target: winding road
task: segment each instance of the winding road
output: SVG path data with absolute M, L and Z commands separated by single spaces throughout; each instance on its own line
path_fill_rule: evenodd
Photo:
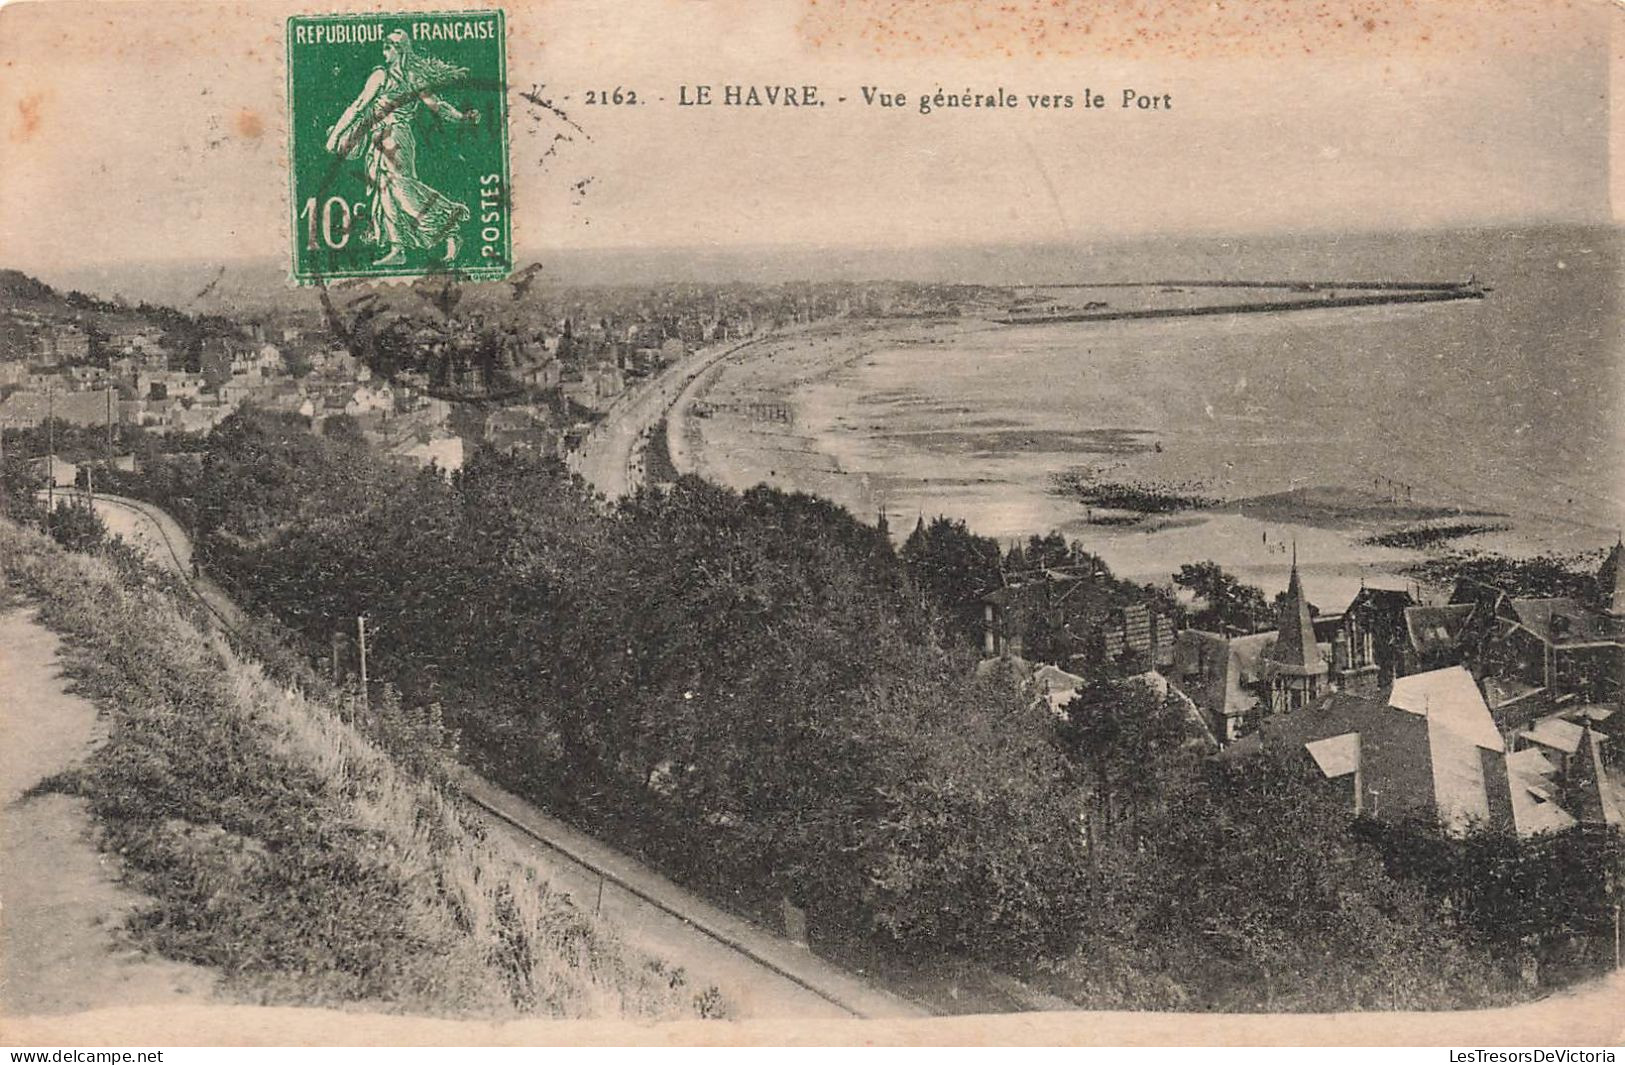
M 161 508 L 140 500 L 98 492 L 94 497 L 94 508 L 111 534 L 120 536 L 128 543 L 140 550 L 152 561 L 186 579 L 188 586 L 215 618 L 228 628 L 240 628 L 247 616 L 214 581 L 193 569 L 191 540 L 178 522 Z M 59 490 L 56 495 L 61 498 L 80 494 L 73 490 Z
M 698 350 L 621 395 L 568 461 L 571 468 L 611 501 L 630 494 L 644 481 L 643 451 L 652 432 L 703 374 L 729 357 L 737 355 L 769 339 L 764 336 Z

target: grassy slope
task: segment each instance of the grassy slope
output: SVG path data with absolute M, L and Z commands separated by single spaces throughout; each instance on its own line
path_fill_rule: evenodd
M 717 1012 L 714 991 L 697 996 L 677 972 L 630 950 L 538 880 L 501 837 L 486 837 L 439 785 L 403 770 L 330 707 L 276 683 L 218 636 L 198 629 L 151 580 L 122 578 L 102 559 L 65 552 L 39 535 L 0 520 L 0 579 L 37 601 L 44 622 L 63 635 L 74 652 L 66 671 L 108 716 L 109 736 L 81 769 L 51 785 L 86 796 L 101 829 L 103 849 L 119 853 L 134 886 L 153 901 L 130 918 L 128 931 L 146 950 L 219 969 L 229 994 L 253 1002 L 331 1005 L 347 1003 L 412 1012 L 589 1016 L 675 1017 Z

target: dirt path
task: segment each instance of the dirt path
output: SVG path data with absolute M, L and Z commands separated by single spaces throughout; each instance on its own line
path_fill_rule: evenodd
M 84 801 L 55 793 L 23 798 L 36 783 L 81 761 L 102 735 L 97 711 L 89 701 L 69 693 L 61 670 L 59 638 L 35 620 L 32 610 L 0 606 L 0 1015 L 61 1014 L 106 1007 L 193 1002 L 208 999 L 216 978 L 206 969 L 151 958 L 120 942 L 118 930 L 126 914 L 141 903 L 142 897 L 119 885 L 116 864 L 96 850 Z
M 728 997 L 738 1016 L 917 1016 L 917 1008 L 792 945 L 787 940 L 728 915 L 646 869 L 631 858 L 581 834 L 471 775 L 464 787 L 489 810 L 501 810 L 495 829 L 516 839 L 546 878 L 571 894 L 584 908 L 597 910 L 631 942 L 686 969 L 696 986 L 717 985 Z M 80 757 L 95 735 L 95 710 L 88 702 L 62 694 L 55 658 L 56 637 L 17 611 L 0 615 L 0 701 L 17 696 L 19 707 L 0 702 L 0 744 L 4 744 L 6 796 L 13 796 Z M 95 506 L 106 523 L 156 563 L 182 575 L 228 627 L 239 624 L 243 613 L 210 581 L 190 574 L 191 544 L 179 524 L 157 507 L 121 497 L 97 496 Z M 67 702 L 89 730 L 55 755 L 17 753 L 33 730 L 48 722 L 57 711 L 30 712 L 32 686 Z M 33 666 L 26 677 L 11 661 L 27 647 L 10 638 L 10 625 L 18 625 L 49 647 L 23 656 Z M 64 802 L 76 812 L 83 804 L 53 796 L 29 804 Z M 78 730 L 64 727 L 48 740 L 70 737 Z M 14 1009 L 0 989 L 0 1013 Z M 116 997 L 109 1002 L 136 1004 L 150 1000 Z M 27 858 L 18 860 L 18 876 L 28 876 Z M 0 957 L 10 957 L 8 943 L 0 939 Z M 62 991 L 53 990 L 37 996 L 43 1003 Z M 54 1013 L 88 1007 L 70 1003 Z M 0 856 L 13 869 L 10 849 Z M 41 885 L 19 883 L 19 891 Z
M 186 579 L 188 585 L 218 621 L 231 628 L 243 627 L 247 617 L 214 581 L 194 568 L 192 561 L 193 551 L 190 537 L 176 520 L 159 507 L 139 500 L 104 493 L 94 496 L 94 508 L 111 535 L 119 536 L 146 556 L 149 561 Z

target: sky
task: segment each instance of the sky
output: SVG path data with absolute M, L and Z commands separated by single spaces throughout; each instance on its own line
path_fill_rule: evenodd
M 561 0 L 507 5 L 515 239 L 521 256 L 557 249 L 924 245 L 1085 239 L 1165 232 L 1275 232 L 1308 229 L 1402 229 L 1533 221 L 1607 221 L 1610 213 L 1610 61 L 1625 40 L 1604 2 L 1457 0 L 1300 5 L 1181 0 L 1158 4 L 1011 0 L 999 4 L 825 0 Z M 44 271 L 101 263 L 286 257 L 288 230 L 283 23 L 298 8 L 275 0 L 242 4 L 54 0 L 0 8 L 0 264 Z M 676 107 L 681 85 L 817 84 L 828 105 L 814 110 Z M 917 97 L 937 89 L 1107 95 L 1106 109 L 917 111 Z M 586 107 L 585 90 L 634 87 L 647 102 L 635 108 Z M 907 109 L 871 109 L 859 103 L 864 84 L 907 94 Z M 1123 87 L 1172 98 L 1171 111 L 1116 107 Z M 520 97 L 533 88 L 569 120 Z

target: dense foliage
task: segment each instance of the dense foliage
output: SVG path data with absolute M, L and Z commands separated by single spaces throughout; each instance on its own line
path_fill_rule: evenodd
M 1406 1009 L 1474 1006 L 1509 1000 L 1518 988 L 1515 973 L 1444 922 L 1416 883 L 1386 876 L 1377 850 L 1351 833 L 1346 808 L 1290 769 L 1259 760 L 1247 764 L 1203 763 L 1188 776 L 1163 782 L 1163 801 L 1142 803 L 1134 827 L 1115 834 L 1089 917 L 1088 949 L 1047 967 L 1054 988 L 1069 997 L 1103 1007 L 1226 1010 Z
M 766 917 L 788 898 L 807 909 L 815 938 L 913 965 L 973 961 L 1040 980 L 1079 1003 L 1160 1008 L 1298 1009 L 1467 1006 L 1506 999 L 1517 985 L 1516 957 L 1453 921 L 1421 869 L 1385 869 L 1381 847 L 1351 831 L 1346 811 L 1294 772 L 1264 763 L 1213 765 L 1192 748 L 1186 707 L 1143 683 L 1098 671 L 1058 717 L 1008 668 L 978 670 L 970 646 L 982 590 L 1053 570 L 1084 577 L 1074 598 L 1102 611 L 1148 591 L 1113 578 L 1099 558 L 1054 534 L 1004 551 L 955 522 L 922 523 L 898 555 L 883 534 L 823 500 L 761 488 L 738 494 L 691 478 L 608 505 L 557 465 L 481 450 L 454 476 L 382 465 L 359 438 L 312 435 L 294 420 L 243 413 L 217 428 L 200 465 L 175 483 L 196 514 L 205 566 L 246 605 L 270 612 L 324 656 L 367 615 L 370 672 L 431 728 L 456 730 L 465 757 L 502 782 L 718 898 Z M 1209 564 L 1180 571 L 1203 610 L 1274 615 L 1262 595 Z
M 34 792 L 66 791 L 83 797 L 97 823 L 97 840 L 138 895 L 121 932 L 142 949 L 215 971 L 227 998 L 256 1003 L 316 1005 L 360 1004 L 371 1009 L 503 1016 L 678 1018 L 715 1015 L 722 1006 L 714 988 L 694 989 L 680 971 L 628 948 L 563 896 L 538 880 L 519 846 L 483 832 L 434 780 L 401 770 L 405 745 L 395 743 L 388 758 L 349 721 L 354 709 L 289 688 L 190 619 L 166 575 L 145 568 L 127 552 L 69 555 L 11 522 L 0 521 L 0 583 L 30 596 L 42 622 L 61 634 L 75 653 L 62 657 L 74 690 L 99 704 L 107 734 L 82 763 L 39 784 Z M 393 713 L 387 698 L 374 711 Z
M 1000 626 L 1006 639 L 1019 638 L 1022 656 L 1033 661 L 1054 663 L 1075 671 L 1118 673 L 1144 671 L 1150 664 L 1132 655 L 1115 662 L 1107 659 L 1101 631 L 1116 624 L 1118 610 L 1132 604 L 1150 604 L 1161 617 L 1180 613 L 1170 589 L 1135 583 L 1115 577 L 1103 559 L 1055 532 L 1014 542 L 1003 552 L 995 540 L 972 533 L 963 521 L 939 517 L 928 524 L 922 518 L 898 552 L 910 578 L 931 607 L 942 613 L 946 633 L 967 646 L 983 647 L 986 630 L 985 610 L 990 593 L 1002 593 Z
M 1078 807 L 1039 713 L 1015 685 L 967 680 L 972 660 L 947 647 L 884 537 L 823 500 L 760 488 L 739 495 L 690 478 L 606 510 L 557 465 L 481 451 L 453 478 L 379 468 L 358 440 L 310 435 L 288 420 L 253 414 L 230 419 L 216 431 L 193 493 L 205 563 L 245 602 L 274 613 L 318 648 L 368 615 L 371 673 L 396 685 L 409 703 L 442 704 L 473 757 L 511 786 L 639 849 L 672 871 L 766 913 L 787 897 L 806 907 L 823 935 L 890 940 L 899 952 L 1014 956 L 1066 946 L 1079 893 L 1067 887 L 1083 869 Z
M 978 646 L 981 642 L 983 621 L 983 597 L 1003 585 L 1003 557 L 997 541 L 974 534 L 963 521 L 939 516 L 927 524 L 922 517 L 899 551 L 918 587 L 944 608 L 952 631 L 968 643 Z
M 1198 608 L 1190 619 L 1193 626 L 1207 631 L 1248 633 L 1274 627 L 1277 613 L 1257 587 L 1245 584 L 1212 561 L 1183 564 L 1173 578 L 1174 584 L 1195 596 Z

